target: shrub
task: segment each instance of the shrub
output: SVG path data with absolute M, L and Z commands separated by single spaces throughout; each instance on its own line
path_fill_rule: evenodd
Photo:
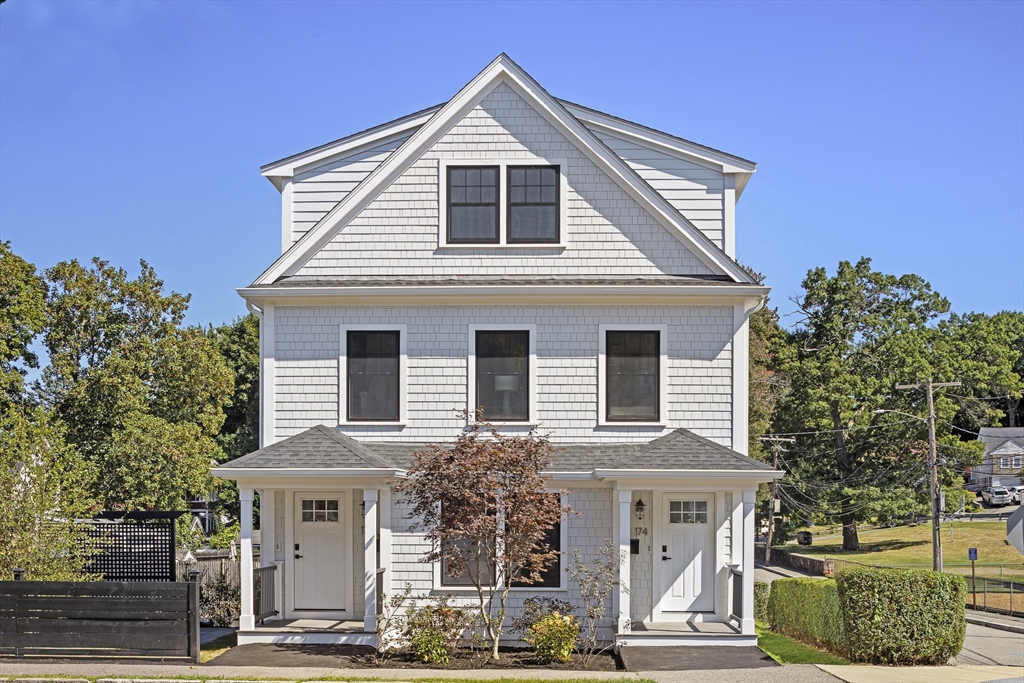
M 833 652 L 844 657 L 846 650 L 839 596 L 836 581 L 831 579 L 792 578 L 773 581 L 767 604 L 768 617 L 772 630 L 787 635 L 804 642 Z
M 531 626 L 526 637 L 527 642 L 534 647 L 539 662 L 543 664 L 554 662 L 568 662 L 573 651 L 575 642 L 580 633 L 580 623 L 572 616 L 554 612 L 543 617 Z
M 240 596 L 238 588 L 229 581 L 226 571 L 221 569 L 209 582 L 201 584 L 199 605 L 201 618 L 212 623 L 216 627 L 229 627 L 234 619 L 238 617 L 241 611 Z
M 962 650 L 966 628 L 965 616 L 966 582 L 962 576 L 920 570 L 858 569 L 843 570 L 837 574 L 838 595 L 843 617 L 849 658 L 854 661 L 893 665 L 942 665 Z
M 755 620 L 764 623 L 769 623 L 768 612 L 768 606 L 771 584 L 764 582 L 754 582 L 754 612 Z
M 444 595 L 427 605 L 409 610 L 405 619 L 405 636 L 408 640 L 417 659 L 423 662 L 447 664 L 463 633 L 471 622 L 471 616 L 467 610 L 452 605 L 450 596 Z
M 534 596 L 525 600 L 520 615 L 511 621 L 511 627 L 512 631 L 520 634 L 525 638 L 529 633 L 531 627 L 543 618 L 557 612 L 562 615 L 572 615 L 576 607 L 568 601 L 548 596 Z

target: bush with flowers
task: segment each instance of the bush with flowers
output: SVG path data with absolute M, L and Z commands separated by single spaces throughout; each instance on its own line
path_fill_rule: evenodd
M 539 662 L 543 664 L 554 662 L 567 662 L 570 658 L 580 631 L 579 622 L 571 615 L 563 615 L 556 611 L 541 618 L 529 628 L 525 639 L 535 650 Z

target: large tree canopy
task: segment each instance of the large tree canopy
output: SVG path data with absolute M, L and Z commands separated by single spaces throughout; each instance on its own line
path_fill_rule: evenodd
M 895 390 L 897 384 L 927 380 L 948 381 L 958 378 L 960 366 L 948 357 L 948 347 L 934 323 L 949 310 L 949 303 L 916 275 L 892 276 L 872 270 L 869 258 L 855 264 L 843 261 L 831 277 L 823 268 L 811 269 L 803 283 L 803 294 L 795 301 L 803 318 L 791 335 L 792 355 L 785 366 L 792 390 L 776 424 L 776 432 L 797 432 L 798 453 L 786 464 L 793 475 L 782 490 L 790 506 L 808 517 L 816 513 L 837 517 L 843 522 L 843 549 L 852 550 L 859 548 L 856 521 L 876 512 L 883 499 L 913 501 L 926 473 L 920 441 L 927 435 L 923 421 L 880 411 L 899 411 L 924 417 L 921 392 Z M 956 413 L 955 405 L 939 396 L 936 410 L 946 422 Z M 948 446 L 956 447 L 946 428 Z
M 96 258 L 89 269 L 74 261 L 63 262 L 45 271 L 50 288 L 47 303 L 48 322 L 43 338 L 50 360 L 39 386 L 43 397 L 66 428 L 67 438 L 100 473 L 95 492 L 105 506 L 120 508 L 183 508 L 189 496 L 208 493 L 211 483 L 209 464 L 222 456 L 217 439 L 224 421 L 224 409 L 233 388 L 233 375 L 211 338 L 201 330 L 182 326 L 189 297 L 175 293 L 164 295 L 162 282 L 145 262 L 140 263 L 140 276 L 130 280 L 126 272 Z

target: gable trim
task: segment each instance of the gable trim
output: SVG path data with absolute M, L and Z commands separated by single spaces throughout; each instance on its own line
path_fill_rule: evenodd
M 750 278 L 738 264 L 671 206 L 667 200 L 654 190 L 620 157 L 611 150 L 506 55 L 501 54 L 414 133 L 389 158 L 384 161 L 259 277 L 253 284 L 269 284 L 284 276 L 292 275 L 329 242 L 337 232 L 353 219 L 443 135 L 469 112 L 501 82 L 505 82 L 530 104 L 660 223 L 672 233 L 711 269 L 738 282 L 750 282 Z
M 408 134 L 431 118 L 443 105 L 436 105 L 379 125 L 264 165 L 260 167 L 261 175 L 270 178 L 273 183 L 275 178 L 291 177 L 304 170 L 312 164 L 328 162 L 333 157 L 355 152 L 364 146 L 380 144 L 390 139 Z

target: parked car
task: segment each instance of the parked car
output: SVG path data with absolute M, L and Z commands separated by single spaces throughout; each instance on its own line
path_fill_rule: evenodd
M 984 503 L 992 507 L 1009 505 L 1011 502 L 1011 497 L 1010 492 L 1004 487 L 998 486 L 996 487 L 987 487 L 982 490 L 982 498 Z
M 1021 504 L 1022 500 L 1022 493 L 1024 493 L 1024 485 L 1007 486 L 1006 488 L 1009 493 L 1011 498 L 1011 504 Z

